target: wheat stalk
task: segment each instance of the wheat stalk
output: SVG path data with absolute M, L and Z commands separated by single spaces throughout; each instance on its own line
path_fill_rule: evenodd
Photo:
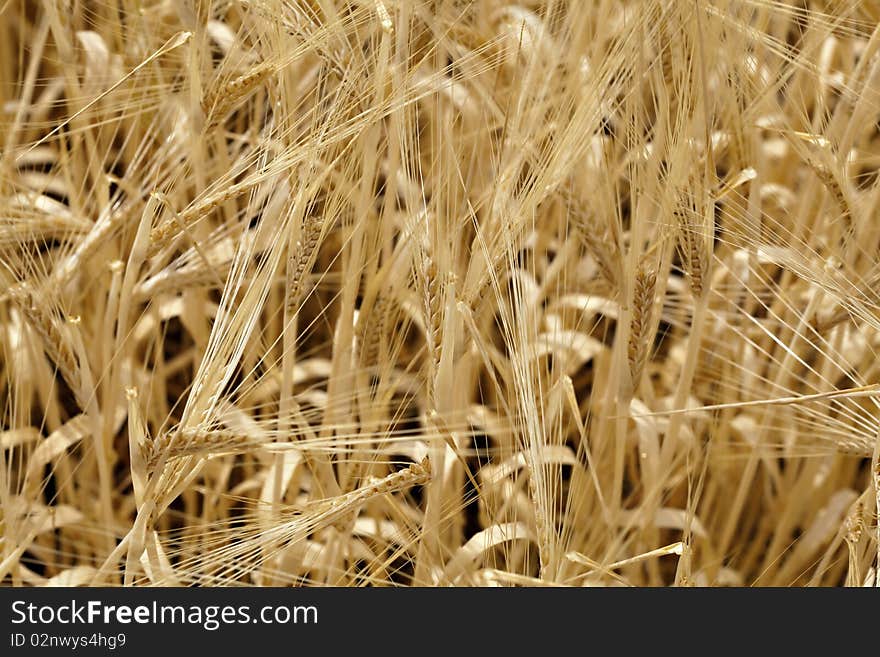
M 0 432 L 0 583 L 13 586 L 67 583 L 109 585 L 405 586 L 436 585 L 566 586 L 861 585 L 877 583 L 880 396 L 878 270 L 880 29 L 874 0 L 842 3 L 522 0 L 419 3 L 400 1 L 130 3 L 108 0 L 102 3 L 7 3 L 0 12 L 0 98 L 6 129 L 0 137 Z

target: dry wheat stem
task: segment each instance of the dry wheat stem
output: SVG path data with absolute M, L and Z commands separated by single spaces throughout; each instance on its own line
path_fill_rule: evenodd
M 0 348 L 0 579 L 4 585 L 541 586 L 860 586 L 880 583 L 878 448 L 880 210 L 880 13 L 876 2 L 476 0 L 466 2 L 306 0 L 134 4 L 111 0 L 101 3 L 6 3 L 0 15 L 0 103 L 7 119 L 0 137 Z

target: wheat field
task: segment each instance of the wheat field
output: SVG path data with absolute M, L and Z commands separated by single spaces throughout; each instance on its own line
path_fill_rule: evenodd
M 0 584 L 19 586 L 874 586 L 877 578 L 880 426 L 880 1 L 868 0 L 0 0 Z

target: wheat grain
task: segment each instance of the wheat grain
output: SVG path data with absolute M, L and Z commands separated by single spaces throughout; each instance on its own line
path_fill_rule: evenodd
M 656 273 L 645 263 L 641 263 L 636 273 L 633 297 L 633 310 L 628 348 L 627 353 L 633 387 L 637 389 L 649 351 L 649 337 L 648 332 L 651 326 L 656 285 Z
M 262 62 L 249 71 L 227 82 L 217 81 L 205 94 L 201 103 L 202 110 L 207 118 L 206 130 L 225 119 L 234 108 L 241 103 L 259 86 L 266 82 L 278 70 L 271 62 Z

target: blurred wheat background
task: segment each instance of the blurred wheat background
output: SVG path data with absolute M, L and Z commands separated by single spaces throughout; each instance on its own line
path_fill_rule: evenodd
M 871 586 L 877 581 L 880 400 L 880 1 L 850 0 L 1 0 L 0 27 L 0 580 L 4 585 L 668 586 Z

